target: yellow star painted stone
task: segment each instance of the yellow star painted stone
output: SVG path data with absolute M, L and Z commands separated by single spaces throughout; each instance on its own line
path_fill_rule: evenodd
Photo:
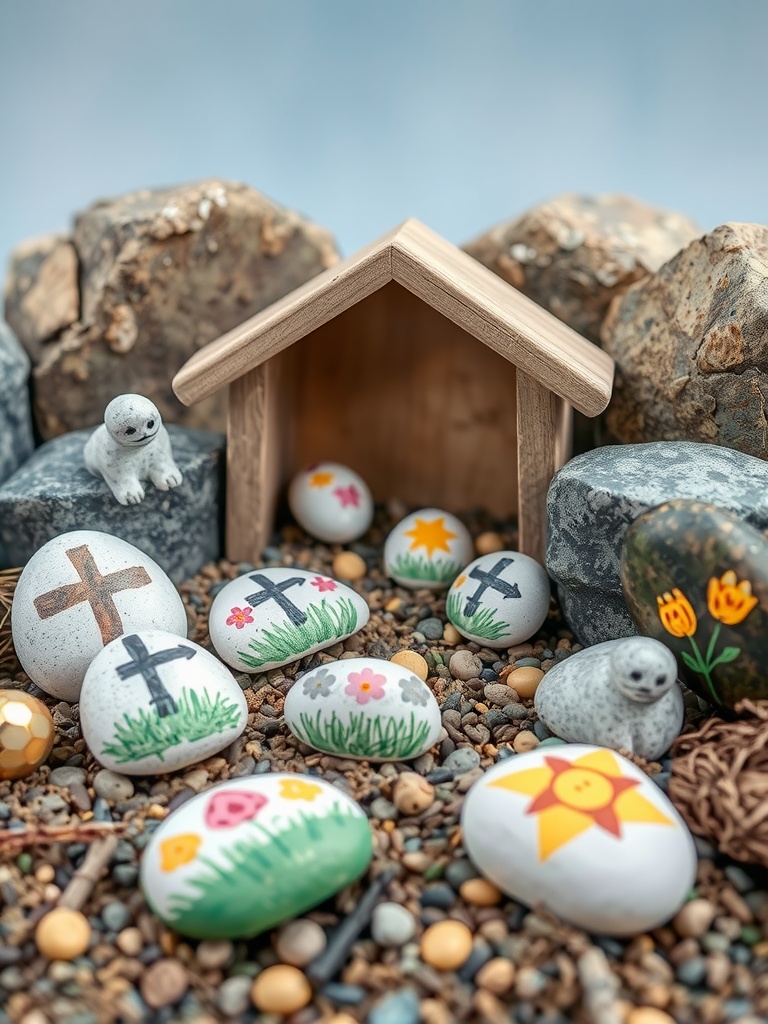
M 412 538 L 410 549 L 412 551 L 420 547 L 426 548 L 428 557 L 432 557 L 433 553 L 438 550 L 450 553 L 450 548 L 447 542 L 452 539 L 456 539 L 457 535 L 445 527 L 444 516 L 431 520 L 416 518 L 415 525 L 411 530 L 405 531 L 405 536 Z

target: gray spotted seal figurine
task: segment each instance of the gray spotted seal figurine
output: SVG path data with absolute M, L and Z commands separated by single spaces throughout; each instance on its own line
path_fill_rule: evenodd
M 632 637 L 604 642 L 582 650 L 556 665 L 544 676 L 535 693 L 535 708 L 543 724 L 555 735 L 569 742 L 593 744 L 623 750 L 647 760 L 655 760 L 665 753 L 679 733 L 683 723 L 684 711 L 682 692 L 677 682 L 677 665 L 673 653 L 659 641 L 646 637 Z
M 166 491 L 181 484 L 182 475 L 174 460 L 169 436 L 155 405 L 145 397 L 135 394 L 116 396 L 105 409 L 104 421 L 87 440 L 84 449 L 85 466 L 92 474 L 103 477 L 120 505 L 139 504 L 146 494 L 142 483 L 149 479 L 158 490 Z

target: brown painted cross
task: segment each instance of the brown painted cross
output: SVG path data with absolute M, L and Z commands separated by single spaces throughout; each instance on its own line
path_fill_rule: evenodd
M 124 633 L 121 617 L 113 600 L 113 595 L 124 590 L 141 588 L 153 582 L 144 567 L 134 566 L 102 576 L 86 544 L 65 552 L 80 577 L 79 582 L 65 585 L 35 598 L 34 605 L 41 619 L 47 619 L 85 601 L 89 603 L 99 628 L 103 644 L 107 644 L 116 639 Z

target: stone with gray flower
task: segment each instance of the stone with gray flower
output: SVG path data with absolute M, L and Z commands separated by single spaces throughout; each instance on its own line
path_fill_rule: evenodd
M 295 683 L 285 698 L 284 713 L 287 726 L 298 739 L 318 750 L 346 757 L 376 761 L 406 760 L 420 756 L 438 740 L 441 730 L 440 712 L 435 698 L 427 684 L 395 663 L 371 658 L 358 658 L 333 662 L 310 672 Z
M 552 733 L 568 742 L 605 746 L 650 760 L 656 760 L 666 752 L 682 728 L 684 711 L 682 693 L 677 681 L 677 665 L 675 657 L 665 645 L 648 637 L 631 637 L 606 642 L 580 651 L 554 666 L 543 678 L 536 691 L 534 702 L 539 718 Z
M 556 583 L 563 615 L 581 642 L 588 645 L 637 634 L 637 630 L 629 614 L 621 589 L 620 568 L 621 554 L 627 529 L 640 514 L 675 497 L 706 501 L 733 512 L 760 531 L 768 530 L 768 465 L 763 460 L 720 446 L 684 441 L 661 441 L 635 445 L 605 446 L 576 457 L 556 473 L 550 485 L 547 502 L 548 532 L 546 561 L 549 574 Z

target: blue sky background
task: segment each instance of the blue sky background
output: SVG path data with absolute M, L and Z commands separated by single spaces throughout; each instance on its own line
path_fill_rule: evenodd
M 768 6 L 764 0 L 644 0 L 640 4 L 622 0 L 0 0 L 0 256 L 5 262 L 14 244 L 28 236 L 66 227 L 72 215 L 99 197 L 214 175 L 244 181 L 332 229 L 347 254 L 412 214 L 457 243 L 559 191 L 623 191 L 690 214 L 706 229 L 726 220 L 768 221 L 768 77 L 765 70 Z

